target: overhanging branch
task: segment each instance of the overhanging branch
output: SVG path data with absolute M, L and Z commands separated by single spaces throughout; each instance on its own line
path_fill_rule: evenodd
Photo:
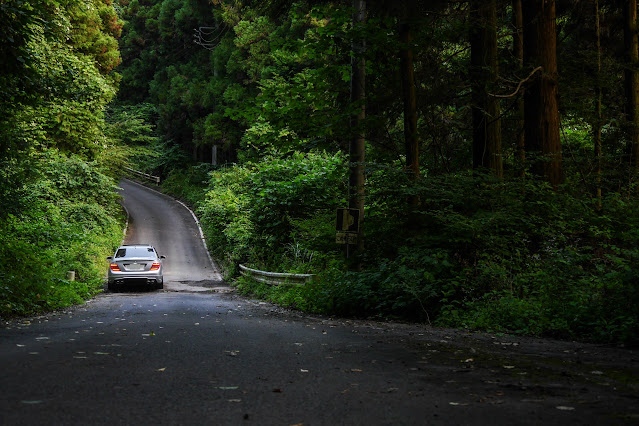
M 532 71 L 525 79 L 520 81 L 517 86 L 516 90 L 512 93 L 508 95 L 489 94 L 490 97 L 502 99 L 516 96 L 520 90 L 522 85 L 532 78 L 534 74 L 538 71 L 541 71 L 543 68 L 540 66 L 532 70 Z

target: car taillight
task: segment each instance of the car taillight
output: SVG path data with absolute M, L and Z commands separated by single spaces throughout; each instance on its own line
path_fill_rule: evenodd
M 110 266 L 111 271 L 114 271 L 119 272 L 120 270 L 117 264 L 118 263 L 111 263 Z
M 150 271 L 155 271 L 160 269 L 160 263 L 154 262 L 156 263 L 153 263 L 150 269 Z

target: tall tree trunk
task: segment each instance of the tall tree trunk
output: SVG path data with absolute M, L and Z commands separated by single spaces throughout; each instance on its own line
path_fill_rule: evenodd
M 490 95 L 498 76 L 497 47 L 496 20 L 496 0 L 472 0 L 471 5 L 471 15 L 472 23 L 470 32 L 471 54 L 472 115 L 473 119 L 473 167 L 491 169 L 497 177 L 503 176 L 503 169 L 501 151 L 501 135 L 500 104 L 497 98 Z
M 522 0 L 512 0 L 513 14 L 513 25 L 514 29 L 513 40 L 513 56 L 517 59 L 518 69 L 522 71 L 524 58 L 523 47 L 523 27 L 522 4 Z M 525 149 L 524 126 L 524 103 L 523 96 L 519 95 L 517 102 L 517 116 L 518 118 L 516 126 L 517 133 L 516 136 L 516 154 L 519 165 L 519 174 L 522 178 L 525 174 Z
M 365 131 L 364 127 L 365 111 L 365 83 L 366 77 L 364 51 L 366 47 L 364 39 L 354 39 L 352 48 L 353 54 L 351 61 L 351 102 L 358 106 L 357 111 L 351 118 L 351 138 L 349 148 L 350 166 L 349 189 L 349 208 L 359 209 L 360 224 L 357 247 L 360 251 L 363 247 L 363 236 L 362 225 L 364 217 L 365 185 Z M 353 27 L 359 27 L 366 21 L 366 0 L 353 0 Z
M 558 96 L 556 40 L 556 13 L 554 0 L 527 0 L 522 2 L 524 26 L 524 61 L 531 69 L 539 66 L 543 69 L 530 83 L 526 89 L 524 98 L 526 157 L 531 163 L 531 169 L 536 175 L 544 176 L 553 187 L 557 187 L 563 180 L 561 145 L 559 129 Z
M 412 15 L 413 10 L 412 5 L 412 0 L 407 0 L 404 17 L 400 25 L 400 40 L 401 44 L 400 61 L 402 89 L 404 112 L 404 130 L 406 161 L 406 169 L 414 180 L 420 176 L 419 153 L 419 139 L 417 129 L 417 110 L 416 93 L 414 77 L 414 71 L 411 27 L 409 21 Z
M 602 89 L 600 81 L 601 75 L 601 38 L 600 23 L 599 0 L 595 0 L 595 23 L 597 58 L 596 88 L 595 111 L 595 120 L 593 128 L 594 151 L 596 162 L 596 190 L 597 208 L 601 209 L 602 190 L 601 186 L 602 166 Z
M 625 72 L 626 112 L 627 118 L 630 128 L 630 164 L 633 173 L 637 172 L 639 164 L 639 73 L 636 69 L 639 64 L 639 40 L 637 32 L 637 0 L 626 0 L 624 37 L 627 65 Z

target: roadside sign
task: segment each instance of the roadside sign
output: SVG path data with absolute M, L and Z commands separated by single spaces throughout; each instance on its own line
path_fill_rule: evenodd
M 336 237 L 336 243 L 339 244 L 343 244 L 356 245 L 358 240 L 358 236 L 356 233 L 344 232 L 337 232 Z
M 349 232 L 358 233 L 359 229 L 359 213 L 360 213 L 358 209 L 353 209 L 341 208 L 337 210 L 336 231 L 340 232 Z
M 359 228 L 359 217 L 360 211 L 356 209 L 339 208 L 341 209 L 337 209 L 336 228 L 337 233 L 336 236 L 336 244 L 344 244 L 353 245 L 357 244 Z

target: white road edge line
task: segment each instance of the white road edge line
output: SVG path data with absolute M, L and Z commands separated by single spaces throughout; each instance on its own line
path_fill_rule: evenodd
M 215 274 L 219 280 L 224 280 L 217 266 L 210 255 L 204 234 L 199 221 L 197 217 L 194 213 L 186 204 L 179 200 L 166 194 L 126 178 L 122 178 L 122 179 L 156 193 L 162 196 L 169 198 L 183 206 L 186 210 L 187 209 L 193 218 L 199 231 L 201 240 L 211 266 Z M 128 226 L 128 217 L 127 219 L 127 228 Z M 128 216 L 128 210 L 127 213 Z M 125 230 L 126 233 L 126 227 Z

